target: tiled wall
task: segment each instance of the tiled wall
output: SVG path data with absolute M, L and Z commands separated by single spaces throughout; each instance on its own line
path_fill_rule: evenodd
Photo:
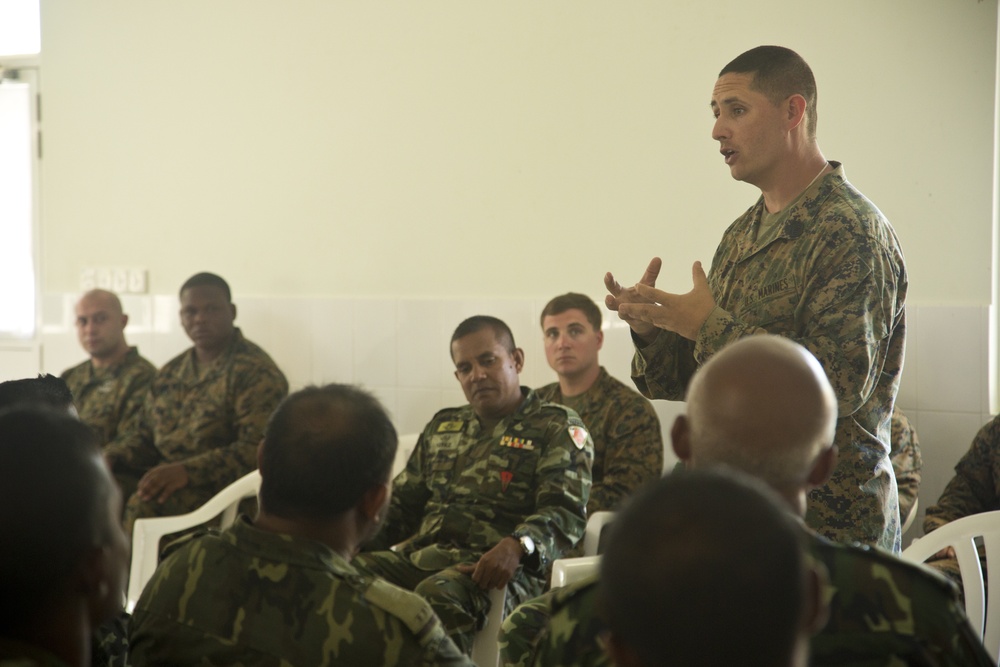
M 481 300 L 433 299 L 267 298 L 237 297 L 237 322 L 246 336 L 266 349 L 284 371 L 293 390 L 311 383 L 354 382 L 371 389 L 390 410 L 401 434 L 419 431 L 437 409 L 465 402 L 449 362 L 448 341 L 456 323 L 473 314 L 492 314 L 508 322 L 527 357 L 521 383 L 536 386 L 555 380 L 545 361 L 538 318 L 545 299 L 497 299 Z M 909 308 L 906 362 L 898 402 L 918 431 L 924 463 L 919 517 L 904 539 L 921 534 L 923 509 L 935 502 L 978 428 L 990 418 L 988 399 L 988 306 L 918 306 Z M 74 294 L 49 294 L 43 301 L 43 331 L 40 349 L 0 352 L 0 379 L 25 376 L 36 367 L 55 374 L 83 359 L 73 328 Z M 178 321 L 178 305 L 176 295 L 124 296 L 125 308 L 130 317 L 127 340 L 159 366 L 190 345 Z M 627 328 L 612 312 L 605 317 L 605 340 L 601 361 L 610 373 L 628 384 L 632 348 Z M 684 406 L 680 403 L 654 401 L 666 441 L 673 418 Z M 676 461 L 667 444 L 666 465 Z

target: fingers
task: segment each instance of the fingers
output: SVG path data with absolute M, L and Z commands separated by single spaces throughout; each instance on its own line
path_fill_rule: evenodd
M 604 283 L 611 296 L 612 297 L 616 297 L 620 294 L 622 287 L 615 279 L 611 272 L 607 272 L 604 277 Z
M 640 281 L 640 284 L 652 287 L 654 286 L 660 272 L 663 263 L 659 257 L 653 257 L 649 263 Z
M 667 293 L 647 285 L 641 283 L 636 285 L 636 292 L 650 304 L 662 304 L 671 296 Z
M 700 261 L 695 261 L 692 267 L 692 280 L 695 286 L 697 286 L 702 283 L 707 284 L 707 276 Z

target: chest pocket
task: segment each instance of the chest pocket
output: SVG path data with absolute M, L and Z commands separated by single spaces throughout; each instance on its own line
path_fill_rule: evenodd
M 796 332 L 799 316 L 800 296 L 798 287 L 791 278 L 786 277 L 747 293 L 741 302 L 738 311 L 734 313 L 737 318 L 752 325 L 764 328 L 774 334 L 792 334 Z
M 499 504 L 515 509 L 529 509 L 534 507 L 536 472 L 540 453 L 536 451 L 506 447 L 495 447 L 489 458 L 489 465 L 486 470 L 487 476 L 484 486 L 484 493 L 498 500 Z

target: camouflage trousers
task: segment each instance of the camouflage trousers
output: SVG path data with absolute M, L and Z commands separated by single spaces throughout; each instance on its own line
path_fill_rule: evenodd
M 551 591 L 538 597 L 530 599 L 516 607 L 504 620 L 499 636 L 500 664 L 505 667 L 527 667 L 533 664 L 538 642 L 549 621 L 550 615 L 550 602 L 555 592 Z
M 490 610 L 489 591 L 479 588 L 469 576 L 453 568 L 438 570 L 421 569 L 411 562 L 407 556 L 391 551 L 362 553 L 351 562 L 358 569 L 365 570 L 407 590 L 411 590 L 425 599 L 439 618 L 447 634 L 466 655 L 471 654 L 472 643 L 477 630 L 481 629 Z M 509 611 L 523 600 L 538 596 L 544 588 L 544 581 L 519 571 L 508 584 L 506 608 Z

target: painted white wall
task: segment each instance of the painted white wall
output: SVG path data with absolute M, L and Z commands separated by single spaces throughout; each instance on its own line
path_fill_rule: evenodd
M 827 157 L 845 162 L 848 177 L 886 213 L 899 233 L 908 260 L 911 303 L 989 304 L 997 0 L 845 0 L 830 4 L 784 0 L 679 2 L 570 0 L 483 2 L 428 0 L 419 3 L 310 0 L 145 0 L 77 0 L 42 4 L 44 125 L 42 217 L 43 289 L 48 293 L 74 291 L 85 266 L 147 266 L 152 293 L 171 293 L 195 270 L 213 270 L 225 276 L 239 293 L 267 296 L 545 296 L 571 289 L 599 294 L 606 269 L 632 282 L 654 253 L 666 259 L 661 287 L 687 292 L 692 260 L 709 261 L 723 229 L 757 197 L 754 188 L 732 181 L 710 136 L 712 120 L 707 104 L 718 70 L 735 55 L 762 42 L 794 47 L 812 64 L 819 82 L 819 138 Z

